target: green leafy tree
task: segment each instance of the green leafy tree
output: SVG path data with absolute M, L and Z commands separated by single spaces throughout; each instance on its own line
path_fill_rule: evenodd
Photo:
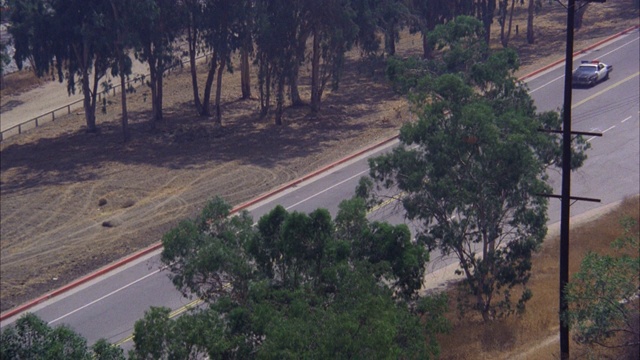
M 640 288 L 640 256 L 638 256 L 639 240 L 638 224 L 633 218 L 625 218 L 622 222 L 624 235 L 613 242 L 612 246 L 621 252 L 614 255 L 602 255 L 591 252 L 586 255 L 581 262 L 580 269 L 573 277 L 565 289 L 569 309 L 563 318 L 569 325 L 574 334 L 574 338 L 578 343 L 608 347 L 639 347 L 640 343 L 639 315 L 640 311 L 638 296 Z
M 106 73 L 113 61 L 109 45 L 112 41 L 113 32 L 107 27 L 106 15 L 109 11 L 107 2 L 95 0 L 88 1 L 72 0 L 66 1 L 44 0 L 15 0 L 9 3 L 12 9 L 11 19 L 12 25 L 9 30 L 14 40 L 16 63 L 21 70 L 24 60 L 32 60 L 37 76 L 43 76 L 55 68 L 61 83 L 66 77 L 68 92 L 71 94 L 76 92 L 76 77 L 80 79 L 87 130 L 93 132 L 97 131 L 95 110 L 99 81 Z
M 130 137 L 128 125 L 127 94 L 126 80 L 132 71 L 132 61 L 127 52 L 131 48 L 132 42 L 128 29 L 128 22 L 132 21 L 129 15 L 129 10 L 131 6 L 130 0 L 110 0 L 111 11 L 108 19 L 111 23 L 111 28 L 115 30 L 115 35 L 112 39 L 113 42 L 112 51 L 116 60 L 112 67 L 112 75 L 119 76 L 120 80 L 121 98 L 121 120 L 123 135 L 123 141 L 127 142 Z
M 442 316 L 446 307 L 446 296 L 420 298 L 418 294 L 428 256 L 423 244 L 413 241 L 406 225 L 395 226 L 367 221 L 365 199 L 356 197 L 341 204 L 339 213 L 334 222 L 327 210 L 319 209 L 309 214 L 287 211 L 279 206 L 261 218 L 255 228 L 246 213 L 229 217 L 229 206 L 219 199 L 213 200 L 196 220 L 182 223 L 164 237 L 162 261 L 171 267 L 173 281 L 181 291 L 197 295 L 207 302 L 208 308 L 194 313 L 193 317 L 206 316 L 217 321 L 203 320 L 214 333 L 202 340 L 210 358 L 347 358 L 358 357 L 429 358 L 439 351 L 435 336 L 449 327 Z M 166 310 L 155 323 L 167 330 L 176 325 L 167 324 Z M 167 354 L 175 342 L 163 334 L 151 337 L 168 339 L 162 354 Z M 150 334 L 161 330 L 148 329 Z M 195 338 L 188 343 L 196 344 Z
M 247 258 L 246 250 L 253 235 L 251 228 L 253 223 L 249 215 L 245 212 L 233 217 L 229 217 L 231 207 L 218 197 L 207 204 L 198 218 L 194 220 L 185 220 L 163 236 L 163 249 L 161 260 L 170 267 L 173 284 L 186 295 L 193 294 L 206 301 L 213 302 L 221 296 L 226 295 L 240 302 L 245 302 L 248 289 L 248 282 L 252 275 L 252 269 Z
M 546 172 L 547 167 L 560 162 L 561 144 L 559 138 L 540 132 L 540 128 L 557 129 L 561 123 L 557 113 L 551 112 L 538 114 L 526 90 L 512 75 L 517 66 L 517 58 L 512 51 L 501 51 L 484 57 L 465 53 L 465 49 L 475 52 L 476 47 L 458 46 L 455 33 L 444 36 L 455 45 L 448 47 L 460 55 L 455 59 L 448 60 L 449 54 L 442 54 L 446 64 L 443 75 L 432 77 L 429 72 L 422 74 L 425 94 L 413 98 L 418 121 L 404 125 L 400 133 L 401 145 L 391 153 L 371 160 L 371 175 L 382 187 L 395 188 L 402 192 L 401 200 L 408 218 L 422 224 L 418 239 L 428 245 L 430 249 L 439 248 L 443 255 L 454 255 L 460 263 L 459 273 L 465 274 L 465 284 L 473 300 L 462 308 L 478 310 L 486 321 L 523 309 L 531 294 L 526 285 L 530 275 L 531 257 L 545 236 L 547 200 L 539 194 L 550 193 Z M 579 138 L 576 143 L 573 168 L 579 167 L 584 159 L 585 141 Z M 478 29 L 479 21 L 465 17 L 462 29 Z M 514 303 L 512 295 L 514 287 L 521 287 L 520 296 Z M 460 29 L 459 25 L 453 24 L 448 29 Z
M 299 60 L 298 33 L 299 25 L 298 8 L 289 0 L 257 0 L 256 5 L 256 13 L 254 37 L 257 49 L 256 59 L 258 66 L 258 74 L 261 103 L 261 115 L 266 116 L 270 107 L 271 88 L 275 91 L 276 102 L 275 117 L 275 125 L 282 125 L 282 118 L 284 110 L 285 94 L 286 85 L 295 75 L 296 64 Z
M 59 326 L 52 328 L 44 321 L 35 315 L 29 313 L 19 318 L 16 323 L 4 329 L 0 335 L 0 359 L 64 359 L 124 360 L 122 350 L 101 339 L 90 349 L 87 345 L 86 340 L 67 326 Z
M 472 66 L 485 60 L 489 53 L 487 43 L 483 40 L 484 34 L 482 23 L 471 16 L 459 16 L 443 25 L 437 25 L 428 35 L 428 42 L 431 47 L 442 52 L 441 57 L 434 60 L 435 66 L 435 71 L 437 74 L 448 73 L 458 73 L 469 74 Z
M 339 0 L 323 0 L 309 3 L 310 8 L 312 45 L 311 66 L 311 111 L 317 113 L 320 109 L 321 99 L 326 85 L 331 78 L 332 82 L 332 89 L 336 90 L 339 85 L 339 81 L 345 59 L 345 52 L 350 50 L 356 39 L 358 28 L 355 22 L 355 13 L 352 8 L 349 1 Z
M 0 76 L 5 74 L 4 73 L 7 65 L 9 65 L 11 61 L 11 56 L 10 58 L 8 47 L 9 49 L 10 44 L 9 42 L 4 40 L 0 42 Z
M 210 0 L 205 1 L 193 0 L 187 0 L 182 3 L 183 13 L 188 42 L 195 107 L 199 114 L 203 116 L 210 116 L 210 99 L 213 82 L 216 78 L 215 115 L 215 121 L 221 124 L 221 114 L 220 103 L 222 87 L 222 77 L 225 69 L 231 71 L 231 55 L 243 45 L 250 34 L 247 19 L 252 13 L 248 11 L 252 9 L 248 1 Z M 199 49 L 210 52 L 211 56 L 208 73 L 202 98 L 200 98 L 196 73 L 196 55 Z
M 122 348 L 116 345 L 110 343 L 104 339 L 100 339 L 92 346 L 92 350 L 94 355 L 94 359 L 99 360 L 124 360 L 125 358 Z
M 169 308 L 159 307 L 153 307 L 146 311 L 144 317 L 136 322 L 134 326 L 134 349 L 129 352 L 129 359 L 201 359 L 207 356 L 212 359 L 224 357 L 225 354 L 230 352 L 223 333 L 224 325 L 219 313 L 211 310 L 198 310 L 191 313 L 184 314 L 173 320 Z
M 130 11 L 136 15 L 129 24 L 129 30 L 135 45 L 135 55 L 137 59 L 149 65 L 149 79 L 147 83 L 151 91 L 152 110 L 151 127 L 155 126 L 155 123 L 163 120 L 163 78 L 167 70 L 178 63 L 174 50 L 174 41 L 180 29 L 180 20 L 178 2 L 171 0 L 141 0 L 132 2 L 133 6 Z
M 429 32 L 434 30 L 437 25 L 443 24 L 448 21 L 453 19 L 457 15 L 463 14 L 456 14 L 456 10 L 455 5 L 460 1 L 442 0 L 411 0 L 409 4 L 411 13 L 409 26 L 411 33 L 421 33 L 423 45 L 423 59 L 429 59 L 432 55 L 432 48 L 429 44 L 428 39 Z

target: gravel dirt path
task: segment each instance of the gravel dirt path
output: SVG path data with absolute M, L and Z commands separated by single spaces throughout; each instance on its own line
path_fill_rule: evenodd
M 142 87 L 128 97 L 132 141 L 126 144 L 121 142 L 119 96 L 112 98 L 106 114 L 98 114 L 99 134 L 87 134 L 83 131 L 84 117 L 79 109 L 61 119 L 0 143 L 0 193 L 2 200 L 0 211 L 0 309 L 4 311 L 160 240 L 164 233 L 182 219 L 195 215 L 209 198 L 219 195 L 232 204 L 238 204 L 343 157 L 369 144 L 394 135 L 405 119 L 409 119 L 407 102 L 393 92 L 385 82 L 382 69 L 364 65 L 355 53 L 348 61 L 340 90 L 326 94 L 320 115 L 312 116 L 306 107 L 287 108 L 282 127 L 274 126 L 272 117 L 262 119 L 258 116 L 259 100 L 253 99 L 240 101 L 239 72 L 224 75 L 223 84 L 223 127 L 216 127 L 211 120 L 195 116 L 191 101 L 191 87 L 188 69 L 173 73 L 165 79 L 165 120 L 153 130 L 149 128 L 150 106 L 147 88 Z M 527 47 L 522 30 L 511 42 L 523 55 L 520 76 L 563 56 L 562 25 L 556 23 L 560 9 L 547 8 L 539 15 L 538 44 Z M 606 10 L 585 18 L 585 26 L 600 24 L 576 34 L 576 49 L 637 24 L 637 17 L 620 4 L 606 4 Z M 397 50 L 403 55 L 419 53 L 420 37 L 404 34 Z M 11 111 L 28 114 L 35 101 L 27 100 Z M 309 99 L 307 77 L 302 76 L 301 97 Z M 543 27 L 545 16 L 554 21 Z

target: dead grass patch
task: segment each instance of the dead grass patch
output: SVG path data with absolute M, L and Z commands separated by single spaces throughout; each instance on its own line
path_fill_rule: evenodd
M 449 318 L 453 325 L 450 333 L 439 338 L 443 351 L 442 359 L 521 359 L 526 360 L 559 358 L 558 314 L 559 282 L 558 270 L 559 238 L 555 236 L 546 240 L 541 250 L 533 259 L 533 273 L 529 284 L 534 296 L 527 304 L 526 313 L 520 316 L 499 320 L 489 324 L 483 324 L 479 316 L 471 314 L 460 319 L 457 315 L 455 301 L 457 294 L 454 289 L 450 291 L 450 310 Z M 592 221 L 572 227 L 570 243 L 570 275 L 579 269 L 581 259 L 590 251 L 605 254 L 612 254 L 611 241 L 624 234 L 619 221 L 629 215 L 640 222 L 640 196 L 635 196 L 625 200 L 616 208 Z M 573 358 L 622 359 L 633 359 L 637 352 L 627 355 L 624 351 L 612 349 L 590 349 L 572 342 L 570 347 Z
M 0 77 L 0 98 L 6 98 L 11 95 L 14 96 L 32 89 L 52 80 L 50 77 L 46 77 L 38 78 L 32 70 L 28 69 L 15 72 Z M 5 101 L 1 101 L 2 109 L 4 112 Z

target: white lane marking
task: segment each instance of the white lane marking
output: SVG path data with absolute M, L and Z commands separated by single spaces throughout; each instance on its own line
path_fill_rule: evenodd
M 323 190 L 300 201 L 294 204 L 287 207 L 286 206 L 286 210 L 288 210 L 319 195 L 324 193 L 336 187 L 357 177 L 360 176 L 365 173 L 369 172 L 369 170 L 364 170 L 338 183 L 334 184 L 334 185 Z
M 607 129 L 603 131 L 602 130 L 602 134 L 603 134 L 616 127 L 614 124 L 613 126 L 612 126 Z M 592 137 L 586 140 L 588 142 L 589 142 L 597 137 L 595 136 Z M 625 119 L 625 122 L 627 119 L 629 118 Z
M 640 38 L 634 38 L 634 39 L 610 51 L 604 54 L 599 55 L 599 57 L 603 57 L 608 55 L 634 42 Z M 564 75 L 562 75 L 542 85 L 535 89 L 529 91 L 529 93 L 532 93 L 543 88 L 560 79 L 564 78 Z
M 78 308 L 53 320 L 48 323 L 50 325 L 56 322 L 88 307 L 102 300 L 123 290 L 157 273 L 164 269 L 158 269 L 134 281 L 115 290 L 97 299 Z
M 562 75 L 542 85 L 535 89 L 529 91 L 530 94 L 545 87 L 558 80 L 564 78 L 564 75 Z
M 633 117 L 630 116 L 626 118 L 621 121 L 621 123 L 623 123 L 631 119 Z

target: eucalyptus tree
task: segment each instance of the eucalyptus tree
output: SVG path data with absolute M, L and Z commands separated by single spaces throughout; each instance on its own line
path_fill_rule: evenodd
M 452 1 L 442 0 L 412 0 L 410 3 L 411 17 L 410 26 L 410 30 L 413 34 L 418 32 L 421 34 L 423 51 L 422 57 L 425 59 L 431 58 L 431 51 L 432 47 L 429 45 L 427 36 L 429 32 L 433 30 L 437 24 L 441 24 L 452 17 Z
M 3 329 L 0 335 L 0 358 L 5 359 L 69 359 L 88 360 L 92 359 L 99 360 L 124 360 L 123 350 L 110 344 L 105 340 L 100 338 L 91 348 L 87 344 L 86 339 L 67 326 L 51 327 L 36 315 L 28 313 L 19 318 L 16 322 Z
M 180 29 L 180 21 L 178 1 L 170 0 L 141 0 L 133 2 L 131 12 L 136 14 L 135 19 L 130 24 L 130 29 L 135 45 L 135 55 L 137 59 L 148 64 L 149 68 L 149 79 L 147 83 L 151 91 L 152 115 L 150 122 L 152 127 L 159 121 L 163 120 L 163 78 L 167 69 L 177 64 L 178 60 L 175 54 L 174 42 Z
M 568 304 L 568 310 L 563 314 L 563 321 L 567 322 L 574 334 L 574 339 L 580 344 L 596 345 L 609 348 L 623 347 L 639 349 L 640 343 L 640 332 L 639 323 L 640 305 L 638 301 L 640 262 L 638 251 L 640 244 L 640 234 L 637 220 L 626 216 L 621 222 L 624 233 L 611 244 L 614 254 L 601 254 L 590 252 L 582 259 L 579 270 L 564 289 Z
M 356 15 L 349 2 L 345 0 L 323 0 L 310 3 L 310 15 L 312 43 L 311 58 L 311 112 L 319 112 L 323 92 L 328 82 L 331 79 L 333 89 L 338 89 L 340 77 L 345 61 L 345 54 L 353 45 L 356 39 L 358 28 L 355 22 Z
M 203 331 L 184 331 L 180 336 L 173 336 L 177 323 L 168 319 L 168 310 L 152 310 L 136 325 L 134 340 L 137 348 L 154 357 L 167 355 L 176 349 L 190 349 L 213 358 L 268 358 L 387 357 L 430 358 L 439 351 L 434 335 L 449 328 L 443 314 L 446 309 L 446 296 L 421 298 L 419 294 L 428 255 L 422 243 L 413 241 L 407 225 L 393 225 L 366 220 L 365 199 L 353 198 L 342 203 L 334 221 L 327 210 L 319 209 L 310 213 L 290 212 L 279 206 L 261 218 L 255 226 L 246 212 L 230 216 L 230 206 L 219 199 L 210 202 L 197 219 L 184 221 L 164 236 L 162 260 L 170 269 L 172 281 L 185 294 L 197 296 L 207 304 L 194 313 L 185 329 L 196 328 Z
M 210 105 L 211 92 L 214 80 L 216 80 L 215 113 L 215 121 L 221 124 L 221 114 L 220 103 L 222 88 L 222 77 L 225 69 L 231 71 L 231 55 L 245 44 L 250 34 L 248 19 L 251 15 L 251 6 L 250 1 L 212 0 L 184 0 L 183 5 L 190 63 L 195 106 L 198 113 L 203 116 L 211 116 Z M 199 49 L 210 52 L 209 68 L 202 99 L 199 95 L 196 68 L 196 55 Z
M 246 13 L 247 7 L 245 1 L 235 0 L 210 0 L 206 2 L 204 18 L 207 26 L 204 36 L 204 40 L 207 45 L 212 51 L 211 61 L 212 63 L 211 68 L 217 65 L 215 109 L 215 118 L 217 123 L 221 124 L 221 106 L 222 78 L 225 70 L 231 71 L 231 55 L 235 52 L 243 45 L 244 39 L 247 34 L 248 29 L 246 25 L 245 17 L 252 15 Z M 206 102 L 202 105 L 206 106 Z
M 379 33 L 383 33 L 384 43 L 384 51 L 391 56 L 395 55 L 395 46 L 399 36 L 399 32 L 404 26 L 408 25 L 411 17 L 409 3 L 405 0 L 355 0 L 350 3 L 356 14 L 356 23 L 358 27 L 357 43 L 361 48 L 365 54 L 372 55 L 378 52 L 380 46 Z
M 109 46 L 112 42 L 113 33 L 108 26 L 109 3 L 97 0 L 82 1 L 78 0 L 12 0 L 9 5 L 12 9 L 11 19 L 12 25 L 9 30 L 13 38 L 16 51 L 14 56 L 17 66 L 21 69 L 25 60 L 32 60 L 37 75 L 41 77 L 54 70 L 62 83 L 66 77 L 68 94 L 76 93 L 76 78 L 79 78 L 83 99 L 87 131 L 94 133 L 97 129 L 95 112 L 99 80 L 105 75 L 113 60 L 113 54 Z
M 378 52 L 380 47 L 380 41 L 377 35 L 378 28 L 376 2 L 375 0 L 353 0 L 350 5 L 354 10 L 356 15 L 355 22 L 358 27 L 358 31 L 356 39 L 356 43 L 364 54 L 370 56 Z
M 112 75 L 120 77 L 121 99 L 121 120 L 124 142 L 128 141 L 130 137 L 128 126 L 127 95 L 128 90 L 126 80 L 131 73 L 132 69 L 132 62 L 128 52 L 132 45 L 128 30 L 128 24 L 131 20 L 129 11 L 131 4 L 130 0 L 109 0 L 111 8 L 111 28 L 115 31 L 115 35 L 112 39 L 113 43 L 113 53 L 116 60 L 112 66 Z
M 484 30 L 484 39 L 487 44 L 489 44 L 491 39 L 491 25 L 493 24 L 493 20 L 496 13 L 497 5 L 497 0 L 473 0 L 473 4 L 475 16 L 482 22 Z
M 200 0 L 183 0 L 181 3 L 182 7 L 181 15 L 184 16 L 183 25 L 186 31 L 190 69 L 192 84 L 194 103 L 197 113 L 204 116 L 208 116 L 208 106 L 203 109 L 202 101 L 200 97 L 199 86 L 197 75 L 197 64 L 196 59 L 199 52 L 203 52 L 204 48 L 202 37 L 202 29 L 204 26 L 204 1 Z M 213 69 L 208 77 L 206 84 L 209 84 L 208 93 L 205 86 L 205 97 L 208 98 L 206 94 L 210 94 L 211 85 L 215 68 Z
M 377 16 L 378 26 L 384 35 L 386 53 L 390 56 L 394 56 L 396 52 L 396 44 L 399 39 L 400 30 L 406 26 L 410 18 L 409 9 L 405 0 L 378 0 L 377 9 Z
M 423 94 L 413 94 L 413 104 L 418 120 L 402 127 L 400 134 L 401 145 L 391 153 L 371 160 L 371 175 L 379 185 L 387 188 L 396 187 L 402 192 L 401 200 L 407 217 L 418 222 L 421 228 L 417 237 L 431 248 L 439 248 L 444 255 L 453 255 L 461 265 L 457 272 L 465 276 L 465 286 L 472 300 L 462 308 L 477 310 L 486 321 L 524 309 L 531 295 L 526 285 L 530 275 L 532 254 L 537 250 L 546 233 L 547 199 L 541 195 L 550 192 L 546 172 L 547 168 L 561 163 L 561 139 L 538 130 L 560 128 L 561 120 L 556 112 L 538 113 L 525 87 L 516 80 L 513 74 L 518 65 L 517 56 L 511 49 L 477 57 L 477 42 L 471 40 L 469 49 L 464 47 L 469 34 L 475 33 L 482 38 L 482 33 L 459 31 L 463 29 L 473 30 L 483 26 L 477 19 L 464 18 L 436 27 L 441 39 L 449 41 L 447 47 L 455 56 L 442 55 L 448 65 L 440 68 L 439 76 L 432 76 L 433 72 L 425 72 Z M 579 138 L 574 145 L 573 168 L 580 167 L 585 158 L 586 142 Z M 515 287 L 520 287 L 517 302 L 512 299 Z
M 298 54 L 298 25 L 296 18 L 298 9 L 291 4 L 291 0 L 257 0 L 254 38 L 256 45 L 256 60 L 258 67 L 258 75 L 261 103 L 261 115 L 266 116 L 270 106 L 271 89 L 274 88 L 276 100 L 275 125 L 281 125 L 284 110 L 285 94 L 285 87 L 294 75 L 296 61 L 299 61 Z

